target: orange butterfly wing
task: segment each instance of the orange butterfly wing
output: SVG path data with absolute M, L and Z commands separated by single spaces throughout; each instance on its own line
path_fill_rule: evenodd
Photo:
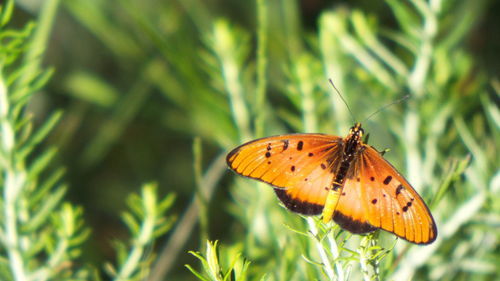
M 226 158 L 228 166 L 238 174 L 265 182 L 274 186 L 276 193 L 285 206 L 292 211 L 309 215 L 320 214 L 333 181 L 335 166 L 339 164 L 341 159 L 341 150 L 339 149 L 342 138 L 335 136 L 319 134 L 293 134 L 287 135 L 268 137 L 255 140 L 244 144 L 231 151 Z
M 362 134 L 361 124 L 357 123 L 351 130 L 350 135 L 345 139 L 335 136 L 319 134 L 298 134 L 269 137 L 248 142 L 236 148 L 228 154 L 226 159 L 228 166 L 238 174 L 274 185 L 276 194 L 286 207 L 292 211 L 309 215 L 316 215 L 328 210 L 323 219 L 329 220 L 328 213 L 333 209 L 333 220 L 343 228 L 353 233 L 366 233 L 381 228 L 415 244 L 430 244 L 437 238 L 437 229 L 433 217 L 424 202 L 403 176 L 373 148 L 359 141 L 355 143 L 354 158 L 348 162 L 349 167 L 345 175 L 336 177 L 344 157 L 343 147 L 352 140 L 354 132 L 359 138 Z M 327 198 L 331 192 L 337 192 L 329 206 L 325 207 Z M 331 190 L 334 184 L 338 184 L 343 188 L 336 191 Z M 337 177 L 338 183 L 334 182 Z
M 355 233 L 363 233 L 369 231 L 355 231 L 359 230 L 370 230 L 370 226 L 383 229 L 411 242 L 418 244 L 430 244 L 437 238 L 437 228 L 431 213 L 422 199 L 406 180 L 397 171 L 392 165 L 388 162 L 373 148 L 361 143 L 362 147 L 358 156 L 354 159 L 346 178 L 340 199 L 335 210 L 334 220 L 345 229 Z

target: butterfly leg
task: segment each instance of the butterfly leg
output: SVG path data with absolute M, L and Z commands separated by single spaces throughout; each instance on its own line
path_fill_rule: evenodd
M 332 185 L 332 187 L 329 192 L 323 209 L 322 216 L 323 223 L 327 223 L 332 220 L 333 215 L 339 200 L 342 190 L 342 185 L 338 183 L 334 182 Z

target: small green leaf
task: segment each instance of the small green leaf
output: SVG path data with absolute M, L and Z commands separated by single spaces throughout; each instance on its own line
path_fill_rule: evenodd
M 185 267 L 189 270 L 199 279 L 205 281 L 210 281 L 210 280 L 202 276 L 201 273 L 200 273 L 195 270 L 189 265 L 186 264 Z
M 113 106 L 116 102 L 119 96 L 118 92 L 113 88 L 111 84 L 107 83 L 99 77 L 98 77 L 91 73 L 83 72 L 77 72 L 70 75 L 64 83 L 66 87 L 69 94 L 75 97 L 103 107 L 109 107 Z
M 49 117 L 44 123 L 35 133 L 29 140 L 25 145 L 25 146 L 30 147 L 37 145 L 43 140 L 44 140 L 49 133 L 54 128 L 61 118 L 64 112 L 60 111 L 55 111 L 57 112 L 52 113 Z
M 140 231 L 140 227 L 138 223 L 134 217 L 129 213 L 128 212 L 124 212 L 123 214 L 122 212 L 122 219 L 129 229 L 132 234 L 136 235 Z
M 62 199 L 66 192 L 66 188 L 59 188 L 55 191 L 52 191 L 50 195 L 45 197 L 45 199 L 42 203 L 38 210 L 36 210 L 35 214 L 27 223 L 22 226 L 22 231 L 29 232 L 33 232 L 37 230 L 43 224 L 48 222 L 48 218 L 54 211 L 57 206 L 61 203 Z
M 49 163 L 55 156 L 57 152 L 57 148 L 51 148 L 49 149 L 48 149 L 35 159 L 31 165 L 28 169 L 29 171 L 28 178 L 31 179 L 35 179 L 43 170 L 47 168 Z

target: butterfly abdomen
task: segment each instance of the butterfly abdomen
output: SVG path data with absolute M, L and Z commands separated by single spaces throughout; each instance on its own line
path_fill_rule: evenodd
M 348 171 L 354 158 L 354 154 L 344 154 L 344 156 L 340 165 L 338 169 L 335 173 L 335 179 L 333 183 L 332 190 L 337 191 L 342 186 L 345 180 Z

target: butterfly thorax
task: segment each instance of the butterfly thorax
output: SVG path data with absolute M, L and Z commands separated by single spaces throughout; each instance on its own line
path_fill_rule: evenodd
M 361 123 L 356 123 L 350 130 L 348 135 L 343 141 L 344 146 L 342 152 L 342 159 L 338 169 L 335 174 L 336 174 L 333 184 L 332 188 L 336 191 L 343 186 L 346 176 L 351 164 L 353 161 L 355 156 L 358 152 L 361 147 L 361 139 L 363 135 L 364 131 L 361 126 Z
M 348 135 L 344 140 L 345 145 L 344 150 L 344 156 L 348 156 L 355 153 L 361 142 L 362 137 L 364 133 L 364 131 L 361 126 L 361 123 L 356 123 L 350 130 Z

